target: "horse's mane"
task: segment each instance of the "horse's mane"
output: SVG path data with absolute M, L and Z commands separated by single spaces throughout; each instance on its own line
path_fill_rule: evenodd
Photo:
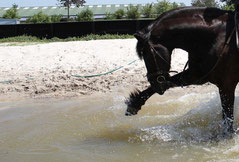
M 146 42 L 149 40 L 150 40 L 152 31 L 156 28 L 161 24 L 162 24 L 164 20 L 166 20 L 179 17 L 183 15 L 184 16 L 191 16 L 192 14 L 192 11 L 194 11 L 193 13 L 197 13 L 202 15 L 204 20 L 204 21 L 209 23 L 213 21 L 212 20 L 221 16 L 226 13 L 232 14 L 232 11 L 229 11 L 216 8 L 196 7 L 180 7 L 182 8 L 177 8 L 166 12 L 162 14 L 150 24 L 141 30 L 137 31 L 134 35 L 139 41 L 138 42 L 136 48 L 137 53 L 140 59 L 141 58 L 142 60 L 142 50 L 145 43 Z

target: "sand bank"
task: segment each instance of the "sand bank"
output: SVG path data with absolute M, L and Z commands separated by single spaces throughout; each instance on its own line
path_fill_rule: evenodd
M 149 85 L 147 81 L 145 65 L 143 61 L 139 60 L 135 50 L 136 43 L 136 39 L 125 39 L 123 40 L 101 40 L 91 41 L 63 42 L 42 44 L 30 45 L 18 45 L 10 46 L 6 44 L 2 44 L 0 47 L 0 99 L 16 97 L 24 98 L 49 97 L 71 97 L 83 95 L 88 95 L 99 92 L 100 93 L 123 91 L 127 89 L 135 89 L 133 88 L 143 89 Z M 182 71 L 187 59 L 187 52 L 178 49 L 173 52 L 172 59 L 172 70 Z M 105 73 L 112 70 L 117 70 L 112 73 L 96 77 L 84 78 L 74 77 L 74 75 L 78 75 L 85 76 Z M 170 91 L 181 91 L 181 87 Z M 189 92 L 196 87 L 190 87 L 190 88 Z

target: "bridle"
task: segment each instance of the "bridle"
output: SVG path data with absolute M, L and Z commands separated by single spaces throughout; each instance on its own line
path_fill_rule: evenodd
M 153 79 L 151 78 L 154 78 L 156 75 L 157 77 L 156 79 L 157 83 L 161 84 L 166 81 L 166 79 L 165 75 L 168 75 L 169 73 L 170 72 L 159 71 L 158 72 L 151 74 L 147 74 L 147 77 L 149 81 Z
M 164 58 L 163 57 L 154 47 L 154 45 L 150 42 L 148 42 L 150 49 L 153 55 L 153 59 L 155 63 L 157 70 L 157 72 L 149 74 L 147 74 L 147 77 L 149 81 L 151 81 L 157 76 L 156 80 L 158 84 L 166 83 L 167 81 L 167 77 L 168 77 L 170 73 L 179 73 L 176 71 L 168 71 L 160 70 L 158 63 L 156 59 L 155 54 L 161 58 L 166 64 L 170 65 L 170 63 Z M 235 26 L 232 31 L 228 38 L 227 39 L 219 56 L 217 61 L 209 72 L 208 72 L 195 82 L 195 83 L 199 82 L 204 79 L 214 71 L 218 65 L 222 58 L 224 53 L 226 52 L 227 48 L 228 47 L 233 35 L 236 30 L 236 26 Z M 183 70 L 183 72 L 185 71 L 188 64 L 188 62 L 187 62 Z
M 178 73 L 177 71 L 174 71 L 160 70 L 158 63 L 156 59 L 156 55 L 160 58 L 167 64 L 170 65 L 170 62 L 169 62 L 157 51 L 152 43 L 152 42 L 147 39 L 143 41 L 144 46 L 143 46 L 145 49 L 146 45 L 145 47 L 146 42 L 148 43 L 151 53 L 153 56 L 153 60 L 155 64 L 156 68 L 157 71 L 154 73 L 148 73 L 147 76 L 148 80 L 150 83 L 154 81 L 154 80 L 156 76 L 156 82 L 160 84 L 160 86 L 163 86 L 165 82 L 167 85 L 169 75 L 171 72 Z M 228 49 L 230 43 L 234 34 L 235 31 L 236 33 L 236 38 L 237 46 L 239 49 L 238 31 L 235 29 L 237 29 L 236 25 L 236 13 L 234 18 L 235 24 L 235 26 L 231 32 L 229 36 L 226 40 L 221 51 L 218 56 L 218 58 L 216 62 L 211 69 L 194 82 L 195 83 L 197 83 L 201 81 L 210 75 L 217 67 L 221 61 L 224 55 Z M 190 62 L 187 62 L 184 68 L 182 73 L 185 71 L 189 63 Z
M 150 48 L 151 54 L 152 52 L 154 62 L 156 66 L 157 72 L 153 73 L 148 73 L 147 75 L 148 81 L 153 80 L 153 78 L 157 77 L 156 79 L 157 83 L 161 84 L 167 82 L 167 80 L 166 80 L 169 75 L 169 73 L 175 72 L 173 73 L 179 73 L 176 71 L 168 71 L 160 70 L 158 63 L 156 59 L 155 55 L 159 56 L 166 64 L 170 66 L 170 63 L 155 49 L 153 44 L 150 42 L 148 42 Z

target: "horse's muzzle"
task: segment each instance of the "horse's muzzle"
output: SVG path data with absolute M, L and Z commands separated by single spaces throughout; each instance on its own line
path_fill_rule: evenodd
M 163 85 L 155 84 L 151 84 L 152 89 L 157 93 L 160 95 L 163 95 L 166 90 L 166 87 L 165 89 Z

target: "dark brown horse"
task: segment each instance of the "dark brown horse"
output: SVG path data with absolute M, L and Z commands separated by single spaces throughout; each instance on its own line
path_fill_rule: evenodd
M 136 49 L 139 57 L 144 60 L 147 71 L 147 77 L 151 86 L 142 92 L 139 91 L 132 93 L 126 103 L 128 106 L 126 111 L 126 115 L 135 115 L 150 97 L 155 93 L 162 95 L 167 89 L 178 86 L 185 86 L 194 84 L 199 85 L 209 82 L 215 84 L 219 90 L 223 112 L 223 124 L 226 132 L 230 133 L 234 132 L 233 125 L 234 118 L 233 113 L 235 90 L 237 84 L 239 80 L 239 53 L 236 47 L 235 27 L 234 18 L 234 12 L 222 10 L 214 8 L 201 8 L 190 7 L 186 8 L 180 8 L 166 12 L 149 25 L 135 34 L 138 41 Z M 176 48 L 180 48 L 188 52 L 189 57 L 188 62 L 188 68 L 182 72 L 172 76 L 170 76 L 171 51 Z

